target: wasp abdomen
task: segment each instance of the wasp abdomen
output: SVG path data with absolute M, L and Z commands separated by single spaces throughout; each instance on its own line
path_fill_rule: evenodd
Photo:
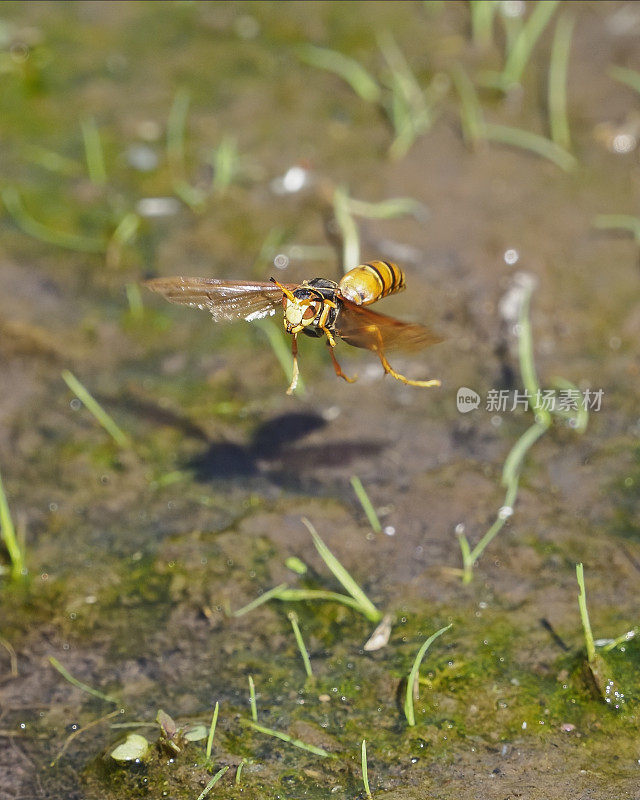
M 405 279 L 403 271 L 396 265 L 390 262 L 380 261 L 373 261 L 355 267 L 344 275 L 339 284 L 340 295 L 358 305 L 366 305 L 374 302 L 386 296 L 397 292 L 405 288 Z

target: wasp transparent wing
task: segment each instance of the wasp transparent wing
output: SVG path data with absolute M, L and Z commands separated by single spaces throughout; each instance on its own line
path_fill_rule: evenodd
M 282 302 L 283 292 L 272 283 L 190 277 L 168 277 L 149 280 L 144 284 L 150 289 L 160 294 L 171 302 L 209 311 L 216 322 L 228 322 L 242 319 L 252 321 L 274 314 Z M 288 289 L 296 286 L 287 284 Z
M 409 323 L 375 312 L 341 298 L 341 308 L 336 324 L 336 332 L 344 341 L 353 346 L 383 352 L 398 350 L 412 351 L 417 350 L 439 343 L 443 340 L 426 326 L 416 323 Z

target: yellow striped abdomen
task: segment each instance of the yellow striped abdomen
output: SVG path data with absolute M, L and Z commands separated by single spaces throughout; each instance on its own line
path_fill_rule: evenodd
M 396 265 L 390 262 L 380 261 L 373 261 L 355 267 L 344 275 L 339 284 L 339 292 L 345 298 L 358 305 L 368 305 L 388 295 L 400 291 L 405 288 L 405 276 L 401 269 Z

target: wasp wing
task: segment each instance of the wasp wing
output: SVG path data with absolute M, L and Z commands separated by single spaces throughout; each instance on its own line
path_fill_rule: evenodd
M 241 319 L 252 321 L 274 314 L 282 302 L 283 292 L 272 283 L 267 282 L 234 280 L 222 280 L 210 278 L 184 277 L 168 277 L 149 280 L 144 284 L 150 289 L 160 294 L 171 302 L 209 311 L 216 322 L 234 321 Z M 294 289 L 295 285 L 286 284 L 287 288 Z
M 337 334 L 350 345 L 375 351 L 404 350 L 408 351 L 421 349 L 442 341 L 443 340 L 427 327 L 417 323 L 408 323 L 370 310 L 342 298 L 340 302 L 341 306 L 336 322 L 335 329 Z

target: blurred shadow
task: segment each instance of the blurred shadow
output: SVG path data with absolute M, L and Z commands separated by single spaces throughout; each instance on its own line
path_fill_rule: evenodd
M 384 448 L 385 442 L 367 440 L 355 442 L 327 442 L 305 445 L 297 442 L 312 432 L 324 428 L 327 423 L 321 416 L 312 412 L 282 414 L 266 421 L 257 428 L 251 440 L 246 446 L 225 442 L 212 442 L 205 452 L 190 461 L 187 466 L 195 471 L 196 478 L 202 481 L 262 476 L 275 483 L 300 486 L 301 474 L 310 472 L 319 467 L 343 467 L 358 457 L 374 455 Z

